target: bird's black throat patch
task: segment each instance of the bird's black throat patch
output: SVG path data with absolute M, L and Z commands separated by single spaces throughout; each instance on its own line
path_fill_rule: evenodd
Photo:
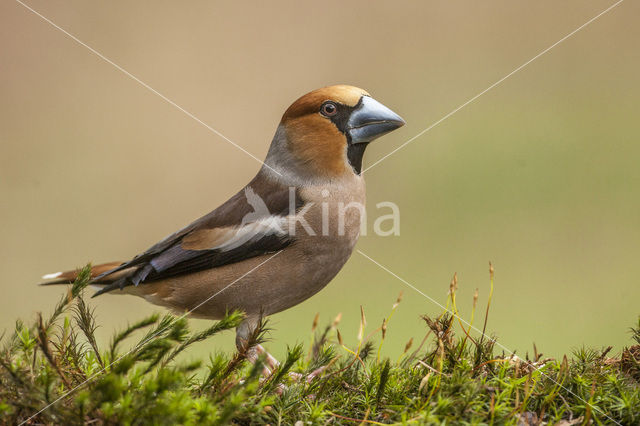
M 356 174 L 360 175 L 362 168 L 362 163 L 364 152 L 368 144 L 369 143 L 360 143 L 354 144 L 351 142 L 349 137 L 347 137 L 348 142 L 347 149 L 347 158 L 351 166 Z

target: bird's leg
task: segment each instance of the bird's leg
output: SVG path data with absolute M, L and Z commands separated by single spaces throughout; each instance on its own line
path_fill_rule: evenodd
M 259 333 L 259 328 L 261 321 L 261 317 L 246 317 L 236 329 L 236 346 L 238 351 L 245 354 L 246 359 L 253 364 L 255 364 L 261 354 L 265 354 L 265 365 L 263 369 L 262 375 L 266 377 L 270 376 L 274 369 L 278 367 L 279 365 L 278 361 L 271 355 L 259 344 L 254 344 L 257 337 L 257 333 Z
M 265 355 L 265 364 L 262 374 L 265 378 L 269 377 L 280 364 L 261 344 L 250 344 L 255 341 L 261 321 L 261 317 L 248 317 L 236 328 L 236 345 L 239 352 L 244 353 L 248 361 L 255 365 L 260 355 Z M 289 372 L 289 377 L 298 382 L 305 381 L 309 383 L 326 369 L 325 365 L 308 374 L 304 374 L 293 372 Z

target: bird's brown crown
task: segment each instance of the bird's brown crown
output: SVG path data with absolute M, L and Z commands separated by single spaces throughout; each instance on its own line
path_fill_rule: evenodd
M 306 115 L 319 113 L 323 103 L 327 101 L 333 101 L 344 105 L 353 107 L 357 104 L 362 96 L 369 96 L 369 93 L 364 90 L 357 87 L 346 85 L 335 85 L 321 88 L 310 92 L 297 99 L 285 112 L 282 119 L 283 122 Z
M 353 173 L 346 158 L 347 137 L 344 132 L 334 121 L 322 114 L 321 109 L 326 102 L 330 101 L 340 106 L 351 108 L 355 107 L 363 96 L 370 96 L 367 92 L 357 87 L 345 85 L 337 85 L 317 89 L 299 98 L 285 112 L 282 119 L 282 124 L 285 128 L 290 152 L 315 173 L 329 177 L 339 176 L 346 173 Z

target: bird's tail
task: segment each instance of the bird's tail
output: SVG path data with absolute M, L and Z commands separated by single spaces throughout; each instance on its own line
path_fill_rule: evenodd
M 47 280 L 39 284 L 42 285 L 70 284 L 74 282 L 78 276 L 80 269 L 53 273 L 44 275 L 41 279 Z M 91 277 L 92 279 L 100 275 L 121 265 L 123 262 L 111 262 L 94 266 L 91 269 Z M 94 282 L 91 284 L 108 284 L 112 282 L 117 278 L 116 274 L 113 276 L 109 275 L 101 278 L 99 282 Z

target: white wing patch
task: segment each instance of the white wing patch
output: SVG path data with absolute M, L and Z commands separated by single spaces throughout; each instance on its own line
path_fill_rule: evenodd
M 232 228 L 228 230 L 229 234 L 227 239 L 210 248 L 224 251 L 228 251 L 236 248 L 252 240 L 258 240 L 263 237 L 272 235 L 285 236 L 287 235 L 284 227 L 288 222 L 287 218 L 282 216 L 270 216 L 237 228 Z
M 288 217 L 280 216 L 268 216 L 261 219 L 235 227 L 226 227 L 198 230 L 184 237 L 181 247 L 187 250 L 213 250 L 228 251 L 236 248 L 250 241 L 256 241 L 266 236 L 276 235 L 284 237 L 288 235 L 286 231 L 288 222 Z

